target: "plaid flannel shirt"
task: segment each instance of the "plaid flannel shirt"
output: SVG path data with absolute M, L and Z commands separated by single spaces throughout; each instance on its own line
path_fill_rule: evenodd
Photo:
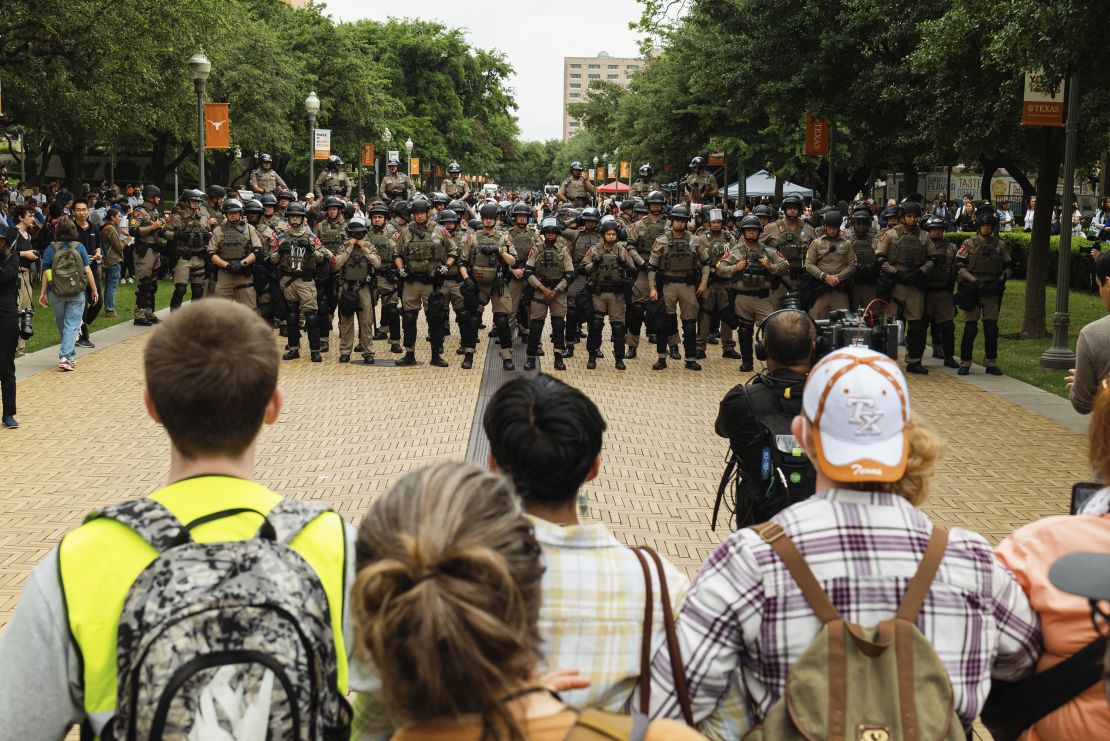
M 792 577 L 767 542 L 749 528 L 733 534 L 715 551 L 696 577 L 676 623 L 696 720 L 712 713 L 737 666 L 760 719 L 784 693 L 788 670 L 813 641 L 821 626 Z M 916 623 L 948 670 L 954 692 L 955 708 L 966 728 L 970 728 L 988 694 L 991 676 L 1013 681 L 1032 672 L 1043 649 L 1038 618 L 1013 575 L 993 557 L 991 545 L 977 533 L 953 528 L 944 557 Z M 932 525 L 925 514 L 901 497 L 887 493 L 832 490 L 792 506 L 772 518 L 784 527 L 840 614 L 851 623 L 872 626 L 894 614 L 926 548 Z M 680 717 L 667 651 L 656 650 L 653 657 L 653 684 L 663 691 L 653 693 L 651 711 L 654 716 Z
M 545 570 L 541 586 L 542 602 L 538 627 L 544 642 L 544 670 L 576 669 L 591 682 L 590 688 L 561 692 L 562 698 L 571 706 L 625 712 L 634 708 L 633 695 L 641 669 L 641 651 L 646 593 L 641 564 L 633 552 L 619 542 L 603 523 L 564 527 L 530 516 L 543 551 Z M 705 719 L 698 729 L 709 738 L 738 739 L 744 726 L 744 697 L 737 682 L 722 704 L 722 711 Z M 672 607 L 676 614 L 689 586 L 689 579 L 663 558 Z M 652 648 L 666 645 L 657 569 L 652 563 L 654 608 L 652 626 Z M 658 696 L 664 690 L 653 686 L 652 696 Z

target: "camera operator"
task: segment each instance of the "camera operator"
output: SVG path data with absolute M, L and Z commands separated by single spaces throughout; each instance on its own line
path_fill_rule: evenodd
M 16 389 L 15 356 L 19 333 L 19 314 L 17 306 L 20 281 L 19 252 L 14 244 L 16 228 L 0 227 L 0 392 L 2 392 L 2 425 L 10 429 L 18 428 L 18 423 L 15 419 L 16 409 Z
M 773 313 L 762 322 L 757 339 L 757 353 L 767 368 L 748 383 L 735 386 L 721 401 L 715 428 L 717 435 L 728 439 L 730 444 L 730 462 L 718 494 L 718 505 L 734 469 L 738 476 L 734 486 L 736 529 L 765 521 L 782 509 L 814 494 L 815 470 L 792 437 L 791 428 L 794 417 L 801 413 L 802 392 L 815 355 L 817 327 L 793 299 L 786 298 L 787 307 Z

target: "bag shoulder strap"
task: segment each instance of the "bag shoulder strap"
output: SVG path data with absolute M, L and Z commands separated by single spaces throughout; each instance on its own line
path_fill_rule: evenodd
M 160 553 L 174 546 L 182 530 L 182 524 L 168 508 L 148 496 L 139 499 L 118 503 L 92 513 L 85 519 L 86 523 L 102 518 L 114 519 L 132 530 Z
M 825 625 L 842 619 L 795 545 L 779 523 L 769 522 L 751 527 L 776 553 L 798 585 L 803 595 L 818 618 Z
M 896 613 L 896 619 L 904 620 L 911 623 L 915 623 L 945 553 L 948 541 L 948 533 L 946 529 L 934 526 L 931 533 L 926 549 L 915 574 L 911 580 Z
M 645 583 L 645 602 L 641 646 L 640 673 L 638 681 L 640 692 L 640 701 L 639 708 L 641 713 L 648 713 L 650 708 L 651 678 L 651 644 L 653 617 L 653 587 L 650 568 L 645 557 L 637 547 L 629 548 L 640 563 Z
M 284 498 L 268 513 L 267 518 L 275 530 L 277 542 L 287 546 L 305 527 L 322 514 L 333 511 L 330 507 L 318 503 Z
M 646 736 L 649 723 L 648 715 L 636 712 L 630 716 L 615 714 L 591 708 L 579 712 L 577 719 L 565 738 L 566 741 L 574 741 L 580 738 L 584 740 L 588 738 L 593 739 L 599 736 L 616 741 L 642 741 Z M 578 729 L 585 729 L 587 734 L 580 733 Z
M 672 668 L 674 690 L 686 724 L 692 727 L 695 725 L 693 717 L 692 705 L 676 631 L 675 622 L 663 561 L 657 552 L 649 546 L 641 545 L 634 549 L 648 556 L 655 564 L 659 577 L 660 597 L 666 642 Z

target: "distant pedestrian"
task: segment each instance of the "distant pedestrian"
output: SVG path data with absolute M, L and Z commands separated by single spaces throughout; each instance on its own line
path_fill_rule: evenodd
M 122 211 L 118 206 L 113 206 L 107 210 L 104 224 L 101 229 L 100 235 L 104 253 L 104 295 L 105 316 L 109 318 L 116 318 L 116 298 L 118 287 L 120 283 L 126 248 L 123 241 L 119 228 L 122 218 Z
M 1034 216 L 1036 201 L 1036 196 L 1030 196 L 1028 200 L 1028 206 L 1025 212 L 1024 219 L 1024 228 L 1026 232 L 1031 232 L 1033 228 Z
M 0 395 L 2 395 L 2 423 L 5 428 L 14 429 L 19 426 L 15 418 L 16 410 L 16 391 L 15 358 L 19 335 L 18 297 L 20 282 L 20 262 L 17 248 L 14 243 L 15 229 L 0 227 Z
M 43 256 L 43 273 L 39 302 L 44 307 L 52 304 L 61 341 L 59 351 L 59 369 L 65 371 L 75 370 L 75 344 L 78 338 L 85 306 L 86 288 L 91 285 L 94 300 L 99 299 L 85 247 L 77 239 L 77 229 L 71 220 L 63 218 L 55 225 L 54 240 L 47 248 Z

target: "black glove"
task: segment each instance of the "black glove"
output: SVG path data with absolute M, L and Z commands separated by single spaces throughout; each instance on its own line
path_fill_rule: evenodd
M 398 280 L 402 281 L 408 279 L 410 275 L 406 267 L 401 267 L 396 270 L 396 275 Z
M 442 264 L 436 268 L 435 273 L 436 276 L 442 278 L 448 276 L 449 268 L 446 264 Z
M 592 262 L 596 265 L 600 265 L 602 262 L 602 255 L 595 253 L 592 257 Z
M 575 273 L 578 275 L 584 276 L 589 275 L 585 267 L 580 265 L 576 268 Z
M 466 295 L 477 295 L 479 291 L 477 283 L 471 276 L 462 281 L 459 289 L 461 294 Z
M 227 262 L 226 267 L 224 268 L 227 273 L 234 275 L 238 275 L 242 273 L 243 269 L 241 263 L 238 261 L 233 260 Z

